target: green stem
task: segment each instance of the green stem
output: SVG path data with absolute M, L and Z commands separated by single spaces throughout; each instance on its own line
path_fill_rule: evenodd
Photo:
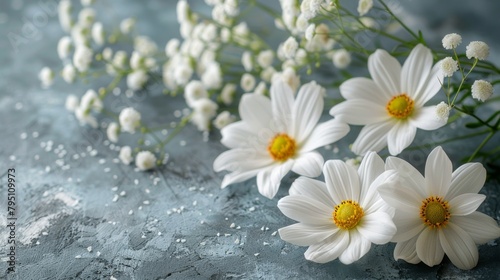
M 494 135 L 496 131 L 492 130 L 491 130 L 489 134 L 487 136 L 476 149 L 472 155 L 471 155 L 467 161 L 468 162 L 472 161 L 476 156 L 478 153 L 484 146 Z
M 395 20 L 411 35 L 418 41 L 420 40 L 419 36 L 415 33 L 405 24 L 397 17 L 383 0 L 379 0 L 379 2 L 383 5 L 385 9 L 392 17 Z

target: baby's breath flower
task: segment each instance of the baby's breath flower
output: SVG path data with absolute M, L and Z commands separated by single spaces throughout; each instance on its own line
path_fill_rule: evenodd
M 343 49 L 338 49 L 340 50 L 335 51 L 333 55 L 332 59 L 334 66 L 340 69 L 344 69 L 350 65 L 351 61 L 351 56 L 349 52 L 347 50 Z
M 168 41 L 165 47 L 165 52 L 167 57 L 173 57 L 179 50 L 180 43 L 179 39 L 175 38 L 173 38 Z
M 93 51 L 87 47 L 83 45 L 78 45 L 76 48 L 73 58 L 73 65 L 77 68 L 79 72 L 86 72 L 88 69 L 92 61 L 93 57 Z
M 208 93 L 205 88 L 203 84 L 200 81 L 196 80 L 191 80 L 186 86 L 184 92 L 184 96 L 186 100 L 186 102 L 189 107 L 193 107 L 194 103 L 198 100 L 204 98 L 208 98 Z
M 60 59 L 64 59 L 68 57 L 70 53 L 72 45 L 72 41 L 70 37 L 69 36 L 65 36 L 61 38 L 58 43 L 57 48 L 58 55 Z
M 490 98 L 493 93 L 493 86 L 488 81 L 482 80 L 476 80 L 473 84 L 471 88 L 472 93 L 472 97 L 483 102 Z
M 128 34 L 131 32 L 135 25 L 136 21 L 134 18 L 127 18 L 123 20 L 122 20 L 120 24 L 120 30 L 122 34 Z
M 203 131 L 208 131 L 211 119 L 215 116 L 218 106 L 215 102 L 208 98 L 201 98 L 203 99 L 196 100 L 193 105 L 194 112 L 190 120 L 194 124 L 197 126 L 198 130 Z
M 299 46 L 298 43 L 294 37 L 289 37 L 283 44 L 283 53 L 286 58 L 293 58 Z
M 247 51 L 245 51 L 242 55 L 241 61 L 243 66 L 246 72 L 247 71 L 251 71 L 253 68 L 252 56 L 251 52 Z
M 311 41 L 313 38 L 315 31 L 316 25 L 314 24 L 310 24 L 307 28 L 305 32 L 305 35 L 304 35 L 307 41 Z
M 153 154 L 149 151 L 140 151 L 136 156 L 135 163 L 139 170 L 144 171 L 154 168 L 156 165 L 156 160 L 157 160 L 154 154 Z
M 102 57 L 104 61 L 111 61 L 111 60 L 113 56 L 113 50 L 109 47 L 107 47 L 102 50 Z
M 143 87 L 148 80 L 149 78 L 146 71 L 139 69 L 140 70 L 136 70 L 131 73 L 127 75 L 127 87 L 133 90 L 136 91 L 143 88 Z
M 95 17 L 95 13 L 94 9 L 90 8 L 84 8 L 79 12 L 78 19 L 78 24 L 79 24 L 85 27 L 89 27 L 94 23 Z
M 132 134 L 135 133 L 136 128 L 140 125 L 141 115 L 141 114 L 134 109 L 130 107 L 129 107 L 122 110 L 119 116 L 119 120 L 121 128 L 123 131 L 128 132 Z
M 71 64 L 69 63 L 65 65 L 61 73 L 62 78 L 68 83 L 73 83 L 76 77 L 76 70 L 74 66 Z
M 104 29 L 102 23 L 98 22 L 97 22 L 93 24 L 91 31 L 92 38 L 96 44 L 100 46 L 104 44 L 105 42 L 105 34 Z
M 441 66 L 441 70 L 443 73 L 445 77 L 451 77 L 455 71 L 456 72 L 458 69 L 458 63 L 451 57 L 446 57 L 446 58 L 442 60 L 440 66 Z
M 274 57 L 274 54 L 272 50 L 264 50 L 259 53 L 257 57 L 257 62 L 261 68 L 266 68 L 272 65 Z
M 447 122 L 449 115 L 450 109 L 451 109 L 449 105 L 446 103 L 442 101 L 442 102 L 437 105 L 436 104 L 436 108 L 435 112 L 438 119 L 442 121 Z
M 50 87 L 52 84 L 55 76 L 53 71 L 49 67 L 46 67 L 42 68 L 39 74 L 39 78 L 41 82 L 43 87 L 46 88 Z
M 218 129 L 220 130 L 221 129 L 229 124 L 234 122 L 236 118 L 227 111 L 223 111 L 217 116 L 213 122 L 214 126 Z
M 221 92 L 220 97 L 222 101 L 224 104 L 229 105 L 232 103 L 236 90 L 237 86 L 236 85 L 231 83 L 227 83 L 223 88 Z
M 469 44 L 466 48 L 466 55 L 468 59 L 474 58 L 480 60 L 486 60 L 489 55 L 489 47 L 485 42 L 479 41 L 473 41 L 469 43 Z
M 373 6 L 373 0 L 359 0 L 358 5 L 358 6 L 357 10 L 360 16 L 364 16 L 365 14 L 369 12 L 369 11 Z
M 106 131 L 107 132 L 107 136 L 110 141 L 115 143 L 118 142 L 118 137 L 120 132 L 120 128 L 118 124 L 115 122 L 113 122 L 109 124 Z
M 454 49 L 462 42 L 462 38 L 459 34 L 455 33 L 452 33 L 445 35 L 442 40 L 442 44 L 445 49 Z
M 285 82 L 288 86 L 290 86 L 293 92 L 295 92 L 300 85 L 300 76 L 296 74 L 295 70 L 291 67 L 286 67 L 282 72 L 278 72 L 274 73 L 271 79 L 272 83 L 276 83 L 275 82 L 280 79 Z
M 267 89 L 266 83 L 263 81 L 262 81 L 255 87 L 254 92 L 255 94 L 264 95 Z
M 256 81 L 254 77 L 250 74 L 248 73 L 246 73 L 242 75 L 242 77 L 240 83 L 241 88 L 246 92 L 249 92 L 253 90 L 256 84 Z
M 70 112 L 74 112 L 79 105 L 79 101 L 78 97 L 72 94 L 71 94 L 67 96 L 65 104 L 65 108 Z
M 132 155 L 132 150 L 130 146 L 123 146 L 120 150 L 119 154 L 119 158 L 123 164 L 129 165 L 132 161 L 133 160 Z

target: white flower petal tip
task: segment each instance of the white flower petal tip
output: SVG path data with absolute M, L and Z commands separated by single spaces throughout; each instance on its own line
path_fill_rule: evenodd
M 417 263 L 421 261 L 430 266 L 438 265 L 446 254 L 453 264 L 460 269 L 470 269 L 476 266 L 478 261 L 478 251 L 476 245 L 485 243 L 500 236 L 500 228 L 495 220 L 488 216 L 476 211 L 486 197 L 477 193 L 484 183 L 486 174 L 484 167 L 478 163 L 469 163 L 461 166 L 453 172 L 451 161 L 441 147 L 436 147 L 428 156 L 425 169 L 425 178 L 413 167 L 401 159 L 389 157 L 386 162 L 386 168 L 396 170 L 400 175 L 398 183 L 380 186 L 378 190 L 382 199 L 395 209 L 396 214 L 392 220 L 398 229 L 392 241 L 397 242 L 394 254 L 395 259 L 402 259 L 411 263 Z
M 224 177 L 221 187 L 224 188 L 230 184 L 244 181 L 257 176 L 257 186 L 260 193 L 265 197 L 272 198 L 276 195 L 282 178 L 290 171 L 306 176 L 313 177 L 320 175 L 324 160 L 322 156 L 313 150 L 332 143 L 344 137 L 349 131 L 349 125 L 334 119 L 318 124 L 324 105 L 323 95 L 325 90 L 314 81 L 303 85 L 299 90 L 296 97 L 291 86 L 281 79 L 275 79 L 270 88 L 270 98 L 259 94 L 243 94 L 239 106 L 240 121 L 228 124 L 221 129 L 222 138 L 221 143 L 231 149 L 220 154 L 213 163 L 213 169 L 217 172 L 226 170 L 232 172 Z
M 290 189 L 290 195 L 279 200 L 278 207 L 284 215 L 300 223 L 280 229 L 280 236 L 284 240 L 297 245 L 309 246 L 304 255 L 307 260 L 323 263 L 338 259 L 345 264 L 353 263 L 363 257 L 370 249 L 372 244 L 384 244 L 390 241 L 396 232 L 396 227 L 391 218 L 394 214 L 392 209 L 384 204 L 377 192 L 379 186 L 396 180 L 396 174 L 394 170 L 385 171 L 383 160 L 375 152 L 369 152 L 362 161 L 358 170 L 340 160 L 329 160 L 324 164 L 323 169 L 325 183 L 320 181 L 303 177 L 298 178 L 292 185 Z
M 370 150 L 379 151 L 387 145 L 391 155 L 398 155 L 413 142 L 417 128 L 427 130 L 435 130 L 447 123 L 436 117 L 435 107 L 430 105 L 429 109 L 423 105 L 439 92 L 444 75 L 442 69 L 442 61 L 433 66 L 432 53 L 427 47 L 419 44 L 411 52 L 403 66 L 385 50 L 377 50 L 368 58 L 368 68 L 372 79 L 360 78 L 353 78 L 343 83 L 340 88 L 341 94 L 346 100 L 330 109 L 330 114 L 338 119 L 352 125 L 365 125 L 353 145 L 352 151 L 359 155 L 363 155 Z M 454 65 L 449 65 L 447 74 L 451 71 Z

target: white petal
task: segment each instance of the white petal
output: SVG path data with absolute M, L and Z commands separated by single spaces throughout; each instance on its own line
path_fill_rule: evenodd
M 390 241 L 393 237 L 396 232 L 396 227 L 392 220 L 390 215 L 384 212 L 376 212 L 364 216 L 361 222 L 356 228 L 362 236 L 371 242 L 375 244 L 384 244 Z
M 348 125 L 335 119 L 331 119 L 316 126 L 308 137 L 301 146 L 301 151 L 306 152 L 311 151 L 323 146 L 336 142 L 342 138 L 348 133 L 350 129 Z
M 478 193 L 483 186 L 485 182 L 486 178 L 486 170 L 481 163 L 466 163 L 455 170 L 452 174 L 451 184 L 450 188 L 446 197 L 448 200 L 454 197 L 464 193 Z
M 293 119 L 292 111 L 294 102 L 294 93 L 292 89 L 287 84 L 280 80 L 275 81 L 277 82 L 272 83 L 270 90 L 270 94 L 273 113 L 275 122 L 277 120 L 279 126 L 283 126 L 282 131 L 289 131 L 288 125 L 291 124 Z
M 318 244 L 314 244 L 309 247 L 304 254 L 306 259 L 312 261 L 319 263 L 326 263 L 331 261 L 337 258 L 346 249 L 349 244 L 349 235 L 347 231 L 339 230 L 336 234 L 328 238 L 322 242 Z
M 486 196 L 481 194 L 465 193 L 467 194 L 462 194 L 453 198 L 453 199 L 449 201 L 450 210 L 452 215 L 457 216 L 463 216 L 468 215 L 472 213 L 477 210 L 481 203 L 485 200 Z
M 415 236 L 415 237 L 406 241 L 402 242 L 398 242 L 395 247 L 394 254 L 394 256 L 395 260 L 402 259 L 409 263 L 416 264 L 420 263 L 421 261 L 418 256 L 416 250 L 416 242 L 419 236 Z
M 271 199 L 275 196 L 278 190 L 281 183 L 281 179 L 290 171 L 294 163 L 293 160 L 289 160 L 283 163 L 269 167 L 260 171 L 257 175 L 257 186 L 260 193 L 264 196 Z
M 342 102 L 332 108 L 329 113 L 333 116 L 340 121 L 345 122 L 349 124 L 356 125 L 364 125 L 376 123 L 385 121 L 390 118 L 384 106 L 370 101 L 365 99 L 350 99 Z
M 242 121 L 240 121 L 228 125 L 221 130 L 222 137 L 221 142 L 224 145 L 229 148 L 248 147 L 250 142 L 255 141 L 256 135 L 252 132 L 248 126 L 248 124 Z
M 373 151 L 377 152 L 383 149 L 387 144 L 387 135 L 389 131 L 393 126 L 394 122 L 392 121 L 383 122 L 367 125 L 361 129 L 359 134 L 352 146 L 352 150 L 355 154 L 360 155 L 364 155 L 369 151 Z
M 248 123 L 249 127 L 254 130 L 257 130 L 270 127 L 270 122 L 272 119 L 272 112 L 271 101 L 266 97 L 261 95 L 255 94 L 244 94 L 241 99 L 239 106 L 239 112 L 240 116 L 245 123 Z
M 360 233 L 355 230 L 350 230 L 349 235 L 350 239 L 349 244 L 343 253 L 339 257 L 339 261 L 347 265 L 359 260 L 362 257 L 370 250 L 371 246 L 370 241 L 363 237 Z
M 347 100 L 355 99 L 368 100 L 376 104 L 381 104 L 379 105 L 385 106 L 392 97 L 392 95 L 388 92 L 381 90 L 379 86 L 372 80 L 367 78 L 361 77 L 355 77 L 357 78 L 352 78 L 342 83 L 339 89 L 342 96 Z
M 295 158 L 295 161 L 292 167 L 292 171 L 300 175 L 311 177 L 316 177 L 320 175 L 324 161 L 322 155 L 315 151 L 311 151 L 313 152 L 308 152 L 300 155 L 299 157 Z
M 418 94 L 414 96 L 415 106 L 418 108 L 423 107 L 424 104 L 433 97 L 440 91 L 442 87 L 442 83 L 444 79 L 443 71 L 442 71 L 440 66 L 440 62 L 438 62 L 432 68 L 424 87 Z
M 396 184 L 385 184 L 379 187 L 378 191 L 383 200 L 398 211 L 403 211 L 410 214 L 415 213 L 419 213 L 422 199 L 418 193 L 414 189 L 407 185 L 403 182 Z
M 288 217 L 292 219 L 307 225 L 317 225 L 321 226 L 333 224 L 332 213 L 333 209 L 319 201 L 313 199 L 309 197 L 300 195 L 293 195 L 284 197 L 278 201 L 278 207 L 283 214 Z
M 294 128 L 291 132 L 295 139 L 300 143 L 308 137 L 320 118 L 323 111 L 324 103 L 322 92 L 322 88 L 314 82 L 311 82 L 302 86 L 299 91 L 293 107 L 294 124 Z
M 323 168 L 323 172 L 325 179 L 326 184 L 329 192 L 336 204 L 340 204 L 342 200 L 353 200 L 359 203 L 360 189 L 360 184 L 358 175 L 356 170 L 351 166 L 340 160 L 330 160 L 325 163 Z
M 308 178 L 302 176 L 295 180 L 292 184 L 289 191 L 290 195 L 301 195 L 310 197 L 310 198 L 321 202 L 327 206 L 331 206 L 332 212 L 336 204 L 332 199 L 328 191 L 325 183 L 321 181 Z
M 219 172 L 223 170 L 234 171 L 243 171 L 251 169 L 263 168 L 273 163 L 273 160 L 270 156 L 259 154 L 253 149 L 232 149 L 222 153 L 214 160 L 213 167 L 216 172 Z
M 419 199 L 424 199 L 428 196 L 426 192 L 425 184 L 425 180 L 421 173 L 414 167 L 409 163 L 402 159 L 395 157 L 390 156 L 386 160 L 386 169 L 388 170 L 393 169 L 397 171 L 401 177 L 402 182 L 410 187 L 419 194 Z
M 473 212 L 472 214 L 465 216 L 461 216 L 453 217 L 452 222 L 464 230 L 469 234 L 476 244 L 483 244 L 489 241 L 500 237 L 500 228 L 498 225 L 497 221 L 485 214 L 480 212 Z
M 245 181 L 251 178 L 256 176 L 257 174 L 261 169 L 251 169 L 253 170 L 241 171 L 236 171 L 228 174 L 224 176 L 221 186 L 221 188 L 224 188 L 231 184 Z
M 403 65 L 401 75 L 401 84 L 402 92 L 407 93 L 410 97 L 414 98 L 420 95 L 420 93 L 426 85 L 427 80 L 432 67 L 433 60 L 431 51 L 427 48 L 421 44 L 415 46 Z
M 451 183 L 452 169 L 452 164 L 450 160 L 446 154 L 440 146 L 438 146 L 432 150 L 427 159 L 425 169 L 425 177 L 427 192 L 430 195 L 437 195 L 445 198 Z
M 379 176 L 367 187 L 367 191 L 364 197 L 362 195 L 360 201 L 360 205 L 365 209 L 365 213 L 372 213 L 377 211 L 381 211 L 388 212 L 391 208 L 380 196 L 378 192 L 378 188 L 382 186 L 386 186 L 393 185 L 395 188 L 399 183 L 399 177 L 398 173 L 394 170 L 389 170 L 384 172 Z M 389 212 L 393 212 L 392 210 Z
M 402 93 L 400 88 L 401 72 L 401 65 L 397 60 L 384 50 L 378 49 L 375 53 L 370 56 L 368 60 L 368 67 L 370 74 L 374 81 L 380 88 L 383 91 L 393 96 Z
M 370 189 L 371 183 L 381 174 L 385 171 L 384 164 L 383 160 L 374 152 L 368 152 L 363 159 L 358 169 L 359 176 L 361 185 L 360 204 L 362 207 L 366 207 L 365 200 L 370 200 L 372 197 L 365 198 Z
M 387 136 L 389 153 L 394 156 L 399 154 L 412 143 L 415 137 L 416 133 L 416 128 L 409 123 L 404 121 L 398 121 L 394 126 L 389 132 Z
M 444 251 L 453 264 L 459 268 L 465 270 L 471 269 L 477 265 L 478 259 L 478 250 L 476 245 L 473 240 L 464 230 L 457 226 L 451 223 L 449 223 L 446 227 L 439 231 L 439 237 L 441 245 Z
M 410 214 L 399 211 L 396 211 L 393 221 L 397 227 L 397 231 L 392 240 L 394 242 L 400 242 L 408 240 L 418 235 L 426 226 L 420 217 L 418 212 Z
M 435 112 L 437 107 L 433 106 L 427 106 L 421 108 L 415 109 L 411 117 L 408 118 L 411 125 L 424 130 L 434 130 L 446 125 L 447 122 L 437 117 Z
M 440 263 L 444 256 L 444 251 L 439 241 L 439 234 L 440 230 L 434 230 L 428 227 L 419 235 L 417 240 L 416 247 L 417 253 L 419 258 L 426 264 L 431 267 Z
M 280 228 L 278 231 L 280 236 L 283 240 L 296 245 L 301 246 L 307 246 L 318 243 L 324 240 L 337 232 L 339 229 L 332 225 L 316 226 L 309 225 L 305 225 L 300 223 L 296 223 L 286 227 Z

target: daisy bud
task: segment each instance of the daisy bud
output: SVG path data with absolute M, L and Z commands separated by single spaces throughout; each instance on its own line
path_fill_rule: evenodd
M 77 109 L 79 105 L 79 101 L 78 97 L 72 94 L 71 94 L 67 96 L 65 104 L 65 107 L 68 111 L 73 112 Z
M 442 101 L 442 102 L 437 105 L 436 104 L 435 112 L 438 119 L 443 121 L 446 122 L 447 122 L 449 115 L 450 109 L 451 109 L 449 105 L 446 103 Z
M 134 109 L 130 107 L 129 107 L 122 110 L 119 116 L 119 122 L 121 127 L 123 131 L 128 132 L 132 134 L 135 133 L 135 129 L 140 125 L 141 115 L 141 114 Z
M 250 92 L 254 88 L 256 84 L 256 80 L 255 79 L 251 74 L 247 73 L 245 73 L 242 77 L 240 83 L 241 88 L 246 92 Z
M 125 165 L 129 165 L 132 161 L 132 151 L 131 147 L 127 146 L 123 146 L 120 150 L 119 154 L 119 158 Z
M 75 67 L 71 64 L 66 64 L 63 69 L 61 73 L 62 78 L 68 83 L 73 83 L 76 77 L 76 71 Z
M 466 55 L 468 59 L 474 58 L 480 60 L 486 60 L 489 55 L 489 46 L 485 43 L 481 41 L 473 41 L 469 43 L 469 44 L 466 48 Z
M 442 40 L 442 44 L 445 49 L 454 49 L 462 42 L 462 38 L 459 34 L 455 33 L 451 33 L 444 36 Z
M 113 123 L 110 123 L 106 130 L 108 139 L 112 142 L 116 143 L 117 141 L 118 143 L 118 137 L 120 132 L 120 128 L 118 124 L 115 122 L 111 122 Z
M 53 82 L 55 76 L 53 71 L 48 67 L 43 67 L 39 74 L 39 78 L 42 84 L 42 87 L 47 88 L 51 86 Z
M 345 49 L 341 49 L 336 51 L 335 51 L 332 58 L 334 66 L 338 68 L 339 69 L 344 69 L 350 65 L 351 61 L 351 57 L 350 53 L 346 50 Z
M 360 16 L 364 16 L 365 14 L 369 12 L 369 11 L 373 6 L 373 0 L 359 0 L 357 10 Z
M 472 97 L 483 102 L 490 98 L 493 93 L 493 88 L 492 84 L 484 80 L 476 80 L 473 84 L 471 88 L 472 93 Z
M 446 57 L 446 58 L 442 60 L 440 66 L 441 66 L 441 70 L 443 73 L 445 77 L 451 77 L 455 71 L 456 72 L 458 69 L 458 65 L 457 61 L 450 57 Z

